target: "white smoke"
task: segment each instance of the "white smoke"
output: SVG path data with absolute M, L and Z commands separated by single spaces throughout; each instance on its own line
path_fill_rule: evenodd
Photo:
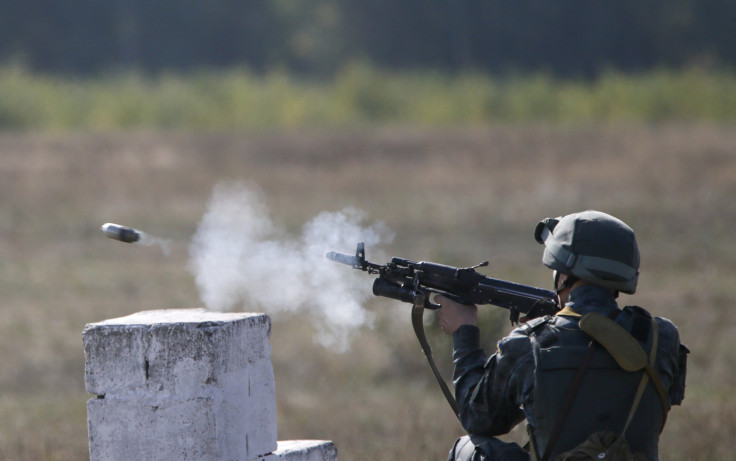
M 139 240 L 135 243 L 146 246 L 159 246 L 164 255 L 169 256 L 171 252 L 170 248 L 171 246 L 171 240 L 158 237 L 152 235 L 138 230 L 139 234 Z
M 286 312 L 297 312 L 310 319 L 317 331 L 316 340 L 325 346 L 344 351 L 349 347 L 349 338 L 359 327 L 372 325 L 373 316 L 363 308 L 364 301 L 371 296 L 372 281 L 365 273 L 328 260 L 325 255 L 329 251 L 354 253 L 357 242 L 364 241 L 368 249 L 373 249 L 379 242 L 393 239 L 390 231 L 382 222 L 363 227 L 364 213 L 350 207 L 339 212 L 323 212 L 303 226 L 301 236 L 290 236 L 270 218 L 263 194 L 257 186 L 240 182 L 229 182 L 216 185 L 207 210 L 191 242 L 189 268 L 194 275 L 201 299 L 207 308 L 219 311 L 230 311 L 240 306 L 250 311 L 259 310 L 271 315 Z

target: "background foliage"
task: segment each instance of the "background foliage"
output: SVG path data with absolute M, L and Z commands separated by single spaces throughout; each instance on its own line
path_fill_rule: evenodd
M 480 73 L 449 75 L 434 71 L 389 72 L 357 63 L 345 68 L 330 81 L 301 79 L 283 72 L 274 72 L 261 76 L 244 69 L 194 72 L 186 75 L 165 73 L 155 78 L 138 73 L 111 74 L 103 78 L 62 78 L 39 75 L 18 66 L 0 67 L 0 129 L 47 131 L 78 130 L 172 129 L 211 130 L 345 127 L 369 124 L 397 124 L 421 126 L 474 125 L 496 122 L 512 123 L 551 122 L 559 124 L 582 123 L 664 122 L 671 121 L 727 122 L 736 120 L 736 75 L 723 71 L 707 71 L 695 68 L 680 72 L 662 70 L 639 76 L 610 72 L 593 81 L 562 81 L 543 75 L 519 75 L 507 78 L 496 78 Z
M 556 76 L 593 78 L 610 69 L 632 72 L 662 68 L 675 69 L 695 63 L 734 66 L 736 58 L 736 3 L 726 0 L 684 0 L 672 1 L 644 0 L 595 1 L 577 0 L 558 2 L 534 0 L 411 0 L 399 2 L 388 0 L 212 0 L 206 2 L 190 0 L 76 0 L 72 4 L 59 0 L 2 1 L 0 20 L 0 61 L 15 59 L 26 63 L 30 69 L 56 73 L 89 74 L 121 69 L 185 71 L 191 69 L 246 67 L 258 72 L 278 69 L 310 75 L 331 75 L 356 58 L 381 68 L 404 69 L 431 68 L 444 71 L 523 72 L 547 72 Z

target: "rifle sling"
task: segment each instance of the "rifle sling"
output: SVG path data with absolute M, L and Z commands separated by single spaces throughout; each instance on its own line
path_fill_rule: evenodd
M 434 361 L 431 348 L 426 338 L 423 321 L 424 307 L 424 303 L 415 302 L 411 312 L 412 325 L 421 347 L 428 361 L 433 373 L 437 380 L 444 395 L 451 407 L 457 417 L 459 413 L 456 401 L 449 388 L 436 366 Z

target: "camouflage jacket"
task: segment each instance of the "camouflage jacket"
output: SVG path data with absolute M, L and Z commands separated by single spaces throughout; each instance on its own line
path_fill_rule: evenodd
M 498 350 L 489 359 L 480 346 L 480 333 L 477 327 L 464 325 L 453 334 L 455 367 L 454 384 L 462 425 L 468 433 L 495 436 L 507 433 L 525 418 L 534 436 L 537 453 L 543 453 L 562 401 L 590 340 L 578 327 L 579 316 L 594 311 L 613 318 L 633 335 L 648 352 L 651 346 L 651 316 L 641 308 L 631 307 L 620 309 L 610 291 L 589 284 L 573 290 L 562 315 L 529 321 L 498 342 Z M 641 374 L 624 372 L 604 349 L 599 348 L 577 394 L 552 457 L 575 446 L 596 430 L 622 431 Z M 677 328 L 667 319 L 657 318 L 659 333 L 655 369 L 668 393 L 669 404 L 679 405 L 684 397 L 687 348 L 681 345 Z M 658 459 L 657 446 L 664 419 L 661 401 L 653 386 L 648 386 L 635 417 L 627 433 L 627 439 L 633 450 L 644 452 L 650 460 Z

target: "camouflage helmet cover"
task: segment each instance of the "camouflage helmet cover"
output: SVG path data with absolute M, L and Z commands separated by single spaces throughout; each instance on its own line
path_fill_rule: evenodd
M 535 239 L 541 244 L 545 244 L 542 263 L 552 269 L 588 282 L 631 294 L 635 293 L 639 274 L 640 255 L 633 230 L 622 221 L 610 215 L 597 211 L 590 210 L 555 218 L 546 218 L 539 223 L 535 230 Z

